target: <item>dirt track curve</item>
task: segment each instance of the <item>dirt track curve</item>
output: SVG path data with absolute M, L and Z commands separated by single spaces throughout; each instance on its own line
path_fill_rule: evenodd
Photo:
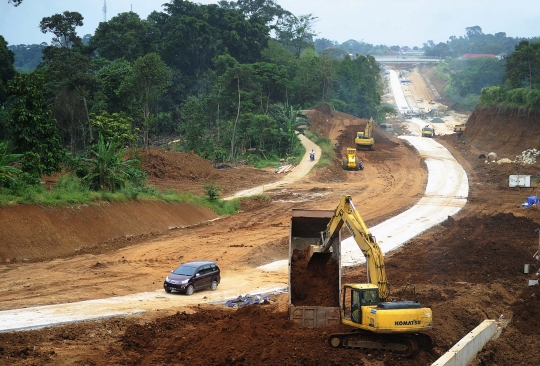
M 438 226 L 413 239 L 400 249 L 385 258 L 392 291 L 397 292 L 408 283 L 415 283 L 419 302 L 433 309 L 437 344 L 433 350 L 405 359 L 386 352 L 366 352 L 359 350 L 335 350 L 326 344 L 327 334 L 338 329 L 299 329 L 287 319 L 287 295 L 275 295 L 268 305 L 251 306 L 234 310 L 218 305 L 179 306 L 127 317 L 114 318 L 23 332 L 0 333 L 0 358 L 3 364 L 70 365 L 80 364 L 107 365 L 113 364 L 136 365 L 174 364 L 185 365 L 250 365 L 263 363 L 268 365 L 343 364 L 383 365 L 429 365 L 484 319 L 504 316 L 513 319 L 499 339 L 490 343 L 472 364 L 477 365 L 501 365 L 532 364 L 540 358 L 538 286 L 527 288 L 522 264 L 531 263 L 533 273 L 539 268 L 531 259 L 539 240 L 533 230 L 540 225 L 540 214 L 536 207 L 522 209 L 521 202 L 536 191 L 511 190 L 507 187 L 508 175 L 519 169 L 520 173 L 536 176 L 539 165 L 487 164 L 477 157 L 493 148 L 502 157 L 514 158 L 515 149 L 538 147 L 536 137 L 524 135 L 519 145 L 499 146 L 496 140 L 469 140 L 466 134 L 461 138 L 453 136 L 435 138 L 450 150 L 467 172 L 470 184 L 469 199 L 464 209 Z M 165 275 L 180 262 L 204 258 L 217 261 L 223 269 L 223 277 L 233 281 L 250 278 L 256 266 L 287 258 L 290 209 L 295 208 L 333 209 L 341 194 L 350 194 L 370 228 L 417 203 L 425 189 L 426 173 L 424 162 L 413 148 L 375 128 L 376 151 L 358 153 L 366 168 L 359 172 L 344 172 L 338 159 L 330 166 L 318 169 L 299 181 L 266 193 L 270 199 L 245 200 L 240 214 L 181 228 L 193 215 L 193 210 L 174 207 L 163 216 L 163 207 L 136 203 L 64 210 L 41 209 L 33 226 L 23 225 L 23 221 L 37 214 L 35 208 L 16 207 L 17 215 L 10 215 L 9 208 L 0 209 L 0 218 L 20 217 L 21 222 L 11 224 L 19 231 L 16 235 L 0 232 L 6 250 L 0 252 L 4 264 L 0 265 L 0 308 L 4 310 L 25 307 L 105 298 L 159 290 Z M 226 193 L 280 180 L 273 171 L 261 171 L 242 166 L 217 171 L 191 154 L 148 151 L 145 165 L 155 186 L 201 193 L 203 184 L 214 180 Z M 336 155 L 340 156 L 366 121 L 336 112 L 313 110 L 309 116 L 314 128 L 337 142 Z M 364 268 L 346 269 L 343 281 L 360 283 L 365 277 Z M 267 273 L 257 286 L 286 280 L 281 274 Z M 155 231 L 140 232 L 144 221 L 154 221 Z M 474 123 L 497 123 L 478 114 Z M 104 233 L 103 222 L 119 231 Z M 181 302 L 183 295 L 175 295 L 171 300 Z M 68 221 L 71 229 L 58 230 Z M 200 292 L 199 296 L 212 296 L 212 292 Z M 505 125 L 500 124 L 501 133 L 507 133 Z M 84 237 L 77 237 L 78 232 L 89 233 Z M 404 126 L 396 121 L 396 131 Z M 40 240 L 36 239 L 35 232 L 41 232 Z M 106 214 L 113 208 L 117 215 Z M 130 223 L 125 217 L 138 218 Z M 208 220 L 216 216 L 207 212 Z

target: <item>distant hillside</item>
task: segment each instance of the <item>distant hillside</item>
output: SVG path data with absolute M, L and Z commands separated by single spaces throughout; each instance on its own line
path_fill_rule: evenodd
M 8 46 L 8 48 L 15 53 L 15 61 L 14 65 L 17 71 L 22 72 L 32 72 L 42 60 L 42 49 L 48 45 L 45 41 L 44 43 L 38 44 L 26 45 L 24 44 Z
M 39 44 L 34 44 L 28 45 L 24 44 L 14 45 L 8 46 L 8 48 L 15 53 L 15 61 L 14 66 L 18 72 L 32 72 L 42 60 L 42 49 L 50 44 L 43 42 Z M 82 38 L 83 44 L 87 45 L 92 35 L 88 34 Z

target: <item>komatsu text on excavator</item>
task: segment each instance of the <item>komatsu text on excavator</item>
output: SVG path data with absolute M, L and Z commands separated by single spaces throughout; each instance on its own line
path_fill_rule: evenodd
M 344 284 L 341 302 L 341 323 L 356 328 L 352 333 L 336 334 L 329 335 L 330 346 L 337 347 L 380 349 L 389 350 L 407 355 L 411 355 L 419 349 L 427 350 L 432 348 L 432 339 L 426 332 L 432 331 L 432 311 L 415 301 L 394 301 L 390 299 L 383 254 L 381 249 L 367 227 L 353 204 L 350 196 L 343 195 L 325 231 L 321 233 L 320 242 L 309 249 L 312 254 L 311 260 L 318 261 L 327 256 L 330 249 L 330 244 L 339 233 L 343 225 L 347 227 L 366 259 L 368 282 L 359 284 Z

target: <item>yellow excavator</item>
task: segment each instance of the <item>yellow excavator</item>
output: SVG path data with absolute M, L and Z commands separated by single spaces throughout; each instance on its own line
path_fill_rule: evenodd
M 364 132 L 357 132 L 357 135 L 355 139 L 356 149 L 359 150 L 374 150 L 374 139 L 372 136 L 373 120 L 374 119 L 370 118 L 366 125 Z
M 338 235 L 343 225 L 347 227 L 366 259 L 368 283 L 344 284 L 341 302 L 341 322 L 356 329 L 350 333 L 336 334 L 331 334 L 327 340 L 332 347 L 361 348 L 389 350 L 406 355 L 411 355 L 419 349 L 428 350 L 433 347 L 433 342 L 430 336 L 426 333 L 432 331 L 432 310 L 415 301 L 394 301 L 390 297 L 382 251 L 353 204 L 350 196 L 344 195 L 341 199 L 318 244 L 311 246 L 310 251 L 312 255 L 310 260 L 320 263 L 329 258 L 328 254 L 332 242 Z M 416 295 L 414 285 L 406 285 L 414 289 L 414 295 Z
M 344 170 L 356 170 L 356 171 L 365 169 L 361 161 L 357 159 L 356 153 L 356 149 L 354 148 L 347 148 L 347 158 L 343 160 L 343 164 L 342 166 Z
M 462 134 L 465 130 L 466 129 L 466 125 L 464 124 L 458 124 L 454 126 L 454 132 L 459 133 L 457 134 Z

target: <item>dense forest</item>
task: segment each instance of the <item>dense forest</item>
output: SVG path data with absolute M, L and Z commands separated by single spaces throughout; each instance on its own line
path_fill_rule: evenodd
M 3 151 L 18 157 L 23 172 L 33 178 L 59 170 L 62 165 L 69 164 L 94 187 L 114 189 L 114 184 L 103 184 L 87 159 L 99 160 L 102 156 L 126 146 L 143 148 L 175 139 L 178 151 L 192 151 L 215 162 L 245 159 L 250 150 L 264 151 L 265 158 L 278 160 L 298 148 L 297 127 L 307 123 L 301 113 L 302 109 L 325 103 L 360 117 L 383 119 L 393 109 L 380 105 L 380 94 L 382 87 L 381 73 L 373 57 L 360 55 L 336 59 L 329 56 L 319 56 L 314 49 L 313 15 L 293 15 L 272 1 L 223 1 L 216 5 L 202 5 L 182 0 L 174 0 L 164 5 L 164 12 L 152 12 L 146 20 L 131 12 L 123 13 L 99 25 L 92 36 L 81 38 L 76 31 L 85 21 L 81 14 L 67 11 L 42 18 L 39 29 L 53 38 L 49 45 L 39 45 L 43 57 L 32 72 L 16 72 L 14 53 L 0 35 L 0 105 L 0 135 Z M 130 178 L 138 175 L 125 169 L 123 176 Z

